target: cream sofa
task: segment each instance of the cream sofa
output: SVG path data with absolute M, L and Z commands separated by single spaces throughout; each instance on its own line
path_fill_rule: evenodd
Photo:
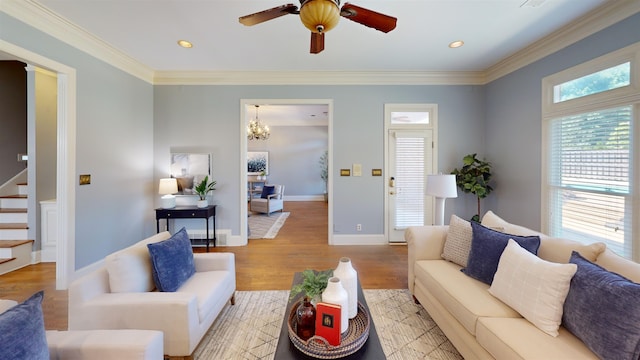
M 154 243 L 168 239 L 171 235 L 167 231 L 148 238 L 106 257 L 105 264 L 93 272 L 74 281 L 69 288 L 69 330 L 104 329 L 142 329 L 159 330 L 164 333 L 164 353 L 171 357 L 189 357 L 192 353 L 225 305 L 230 301 L 233 306 L 236 286 L 235 263 L 234 253 L 194 253 L 195 273 L 174 292 L 160 292 L 155 289 L 152 274 L 152 268 L 147 244 Z
M 558 337 L 549 336 L 525 319 L 521 315 L 488 292 L 490 286 L 461 273 L 462 266 L 446 260 L 442 256 L 449 226 L 423 226 L 408 228 L 404 235 L 408 245 L 408 287 L 415 298 L 427 311 L 465 359 L 599 359 L 579 338 L 560 325 Z M 640 282 L 640 265 L 620 257 L 601 244 L 583 245 L 570 240 L 554 239 L 521 226 L 511 224 L 489 211 L 482 219 L 482 225 L 513 235 L 539 235 L 541 240 L 538 254 L 540 258 L 554 262 L 567 262 L 573 249 L 594 258 L 596 264 L 622 275 L 635 282 Z

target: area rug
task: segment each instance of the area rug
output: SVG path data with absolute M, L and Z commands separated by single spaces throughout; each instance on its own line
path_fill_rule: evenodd
M 236 291 L 236 305 L 225 307 L 193 354 L 195 359 L 273 359 L 290 291 L 282 291 Z M 461 360 L 462 356 L 455 349 L 421 305 L 415 304 L 408 290 L 364 290 L 366 300 L 386 357 L 393 360 L 417 359 Z
M 283 212 L 277 213 L 277 212 L 270 215 L 253 213 L 248 217 L 249 235 L 248 239 L 272 239 L 276 237 L 279 231 L 284 224 L 290 213 L 288 212 Z

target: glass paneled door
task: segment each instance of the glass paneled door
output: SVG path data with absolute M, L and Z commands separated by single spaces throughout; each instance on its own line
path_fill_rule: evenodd
M 426 176 L 433 173 L 436 168 L 435 160 L 436 126 L 437 105 L 433 104 L 386 104 L 385 109 L 386 149 L 385 176 L 385 207 L 386 213 L 385 226 L 387 239 L 391 243 L 399 243 L 404 242 L 404 232 L 410 226 L 419 226 L 432 223 L 433 213 L 433 198 L 425 195 Z

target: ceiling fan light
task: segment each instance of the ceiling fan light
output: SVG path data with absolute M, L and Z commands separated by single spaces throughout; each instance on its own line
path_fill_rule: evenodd
M 319 32 L 326 32 L 332 29 L 337 25 L 340 18 L 340 10 L 336 1 L 332 0 L 308 0 L 302 4 L 299 15 L 302 22 L 310 31 L 318 33 Z

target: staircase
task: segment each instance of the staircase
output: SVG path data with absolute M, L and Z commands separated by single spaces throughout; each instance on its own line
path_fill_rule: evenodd
M 27 184 L 17 184 L 17 194 L 6 196 L 0 196 L 0 275 L 26 266 L 31 263 L 31 256 L 33 240 L 28 240 L 27 209 Z

